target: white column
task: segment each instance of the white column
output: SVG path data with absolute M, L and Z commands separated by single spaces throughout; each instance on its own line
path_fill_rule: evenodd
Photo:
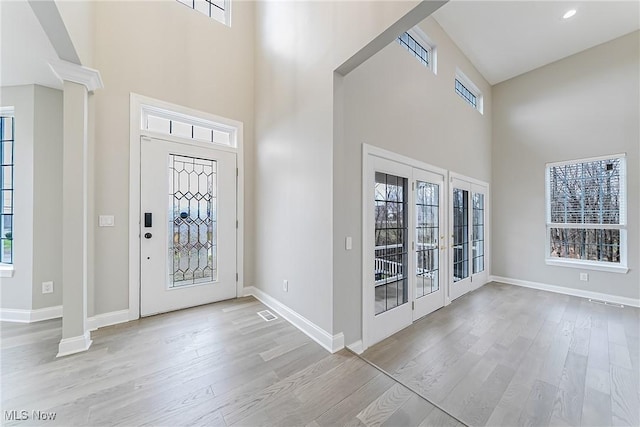
M 65 61 L 58 61 L 49 65 L 64 83 L 63 120 L 63 180 L 62 261 L 63 313 L 62 338 L 59 344 L 58 357 L 85 351 L 91 346 L 90 334 L 87 325 L 88 229 L 88 202 L 89 198 L 88 177 L 88 93 L 103 86 L 98 71 Z

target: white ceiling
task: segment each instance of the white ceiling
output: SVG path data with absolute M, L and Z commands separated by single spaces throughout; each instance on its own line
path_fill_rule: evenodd
M 1 36 L 0 59 L 0 86 L 12 86 L 26 84 L 36 84 L 56 88 L 62 88 L 62 83 L 54 74 L 48 64 L 50 60 L 59 58 L 27 1 L 0 1 L 0 32 Z
M 484 77 L 492 85 L 629 33 L 640 28 L 640 2 L 636 0 L 626 1 L 514 1 L 452 0 L 435 12 L 433 16 Z M 561 18 L 568 9 L 577 9 L 576 16 L 566 20 Z

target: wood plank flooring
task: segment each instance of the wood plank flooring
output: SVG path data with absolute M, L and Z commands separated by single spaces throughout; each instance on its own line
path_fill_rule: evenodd
M 344 425 L 363 426 L 461 425 L 452 418 L 346 350 L 332 355 L 282 319 L 266 322 L 255 313 L 267 308 L 253 298 L 249 297 L 156 316 L 92 332 L 93 345 L 88 352 L 61 358 L 55 357 L 60 336 L 60 319 L 26 325 L 1 323 L 1 380 L 2 425 L 70 425 L 91 426 L 114 425 L 137 426 L 228 425 L 251 426 L 265 425 L 304 426 Z M 29 420 L 24 421 L 6 420 L 5 411 L 28 411 Z M 33 410 L 57 414 L 54 421 L 33 419 Z
M 547 426 L 640 426 L 640 310 L 632 307 L 619 308 L 592 303 L 585 299 L 496 283 L 490 283 L 416 322 L 411 326 L 368 349 L 362 356 L 468 425 L 479 426 Z

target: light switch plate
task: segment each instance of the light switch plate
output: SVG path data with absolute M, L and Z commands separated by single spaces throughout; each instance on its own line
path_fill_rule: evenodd
M 115 223 L 115 220 L 113 215 L 100 215 L 99 218 L 99 226 L 102 227 L 113 227 Z
M 48 281 L 46 282 L 42 282 L 42 293 L 44 294 L 53 293 L 54 289 L 53 290 L 54 282 L 52 281 Z

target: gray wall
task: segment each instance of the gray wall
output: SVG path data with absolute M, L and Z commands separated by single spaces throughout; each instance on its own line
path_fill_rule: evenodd
M 494 86 L 493 167 L 493 194 L 492 271 L 494 275 L 632 298 L 640 298 L 639 251 L 639 149 L 640 133 L 639 33 L 635 32 Z M 628 153 L 628 264 L 630 271 L 626 274 L 589 271 L 589 282 L 579 282 L 580 269 L 545 265 L 545 163 L 619 153 Z
M 255 285 L 329 333 L 341 332 L 333 327 L 332 219 L 333 215 L 332 181 L 333 177 L 333 72 L 348 59 L 415 7 L 417 1 L 364 1 L 356 2 L 271 1 L 256 3 L 256 164 L 255 177 L 256 191 L 255 242 L 256 248 Z M 282 284 L 285 279 L 289 281 L 289 292 L 283 292 Z
M 63 117 L 63 91 L 35 85 L 34 134 L 34 179 L 33 210 L 34 214 L 33 233 L 33 310 L 62 304 L 62 187 Z M 54 281 L 54 294 L 42 294 L 41 284 L 45 281 Z
M 336 124 L 344 129 L 336 135 L 334 147 L 334 184 L 333 188 L 334 212 L 334 330 L 344 332 L 346 345 L 361 339 L 362 279 L 361 275 L 362 241 L 362 144 L 367 143 L 446 169 L 488 182 L 491 177 L 491 120 L 492 102 L 491 87 L 456 46 L 433 18 L 428 18 L 419 25 L 438 47 L 437 76 L 428 70 L 395 41 L 345 77 L 341 85 L 336 85 L 336 112 L 343 111 L 343 118 L 336 117 Z M 454 78 L 457 66 L 481 89 L 484 96 L 484 115 L 470 107 L 454 92 Z M 344 241 L 346 236 L 353 236 L 353 250 L 345 251 Z
M 115 215 L 115 227 L 93 227 L 95 270 L 94 289 L 89 288 L 96 314 L 128 309 L 129 303 L 129 200 L 130 92 L 135 93 L 244 122 L 245 175 L 245 282 L 253 282 L 253 185 L 253 114 L 254 6 L 252 2 L 238 1 L 233 4 L 233 26 L 228 27 L 175 1 L 134 1 L 118 2 L 94 2 L 95 22 L 93 29 L 93 66 L 100 71 L 105 88 L 97 90 L 91 101 L 95 106 L 95 168 L 93 172 L 94 192 L 94 219 L 100 215 Z
M 15 142 L 14 251 L 14 277 L 3 279 L 0 287 L 2 308 L 30 310 L 60 305 L 62 301 L 61 247 L 62 193 L 62 91 L 37 85 L 2 87 L 0 101 L 3 106 L 15 106 Z M 43 281 L 54 281 L 54 294 L 41 294 Z

